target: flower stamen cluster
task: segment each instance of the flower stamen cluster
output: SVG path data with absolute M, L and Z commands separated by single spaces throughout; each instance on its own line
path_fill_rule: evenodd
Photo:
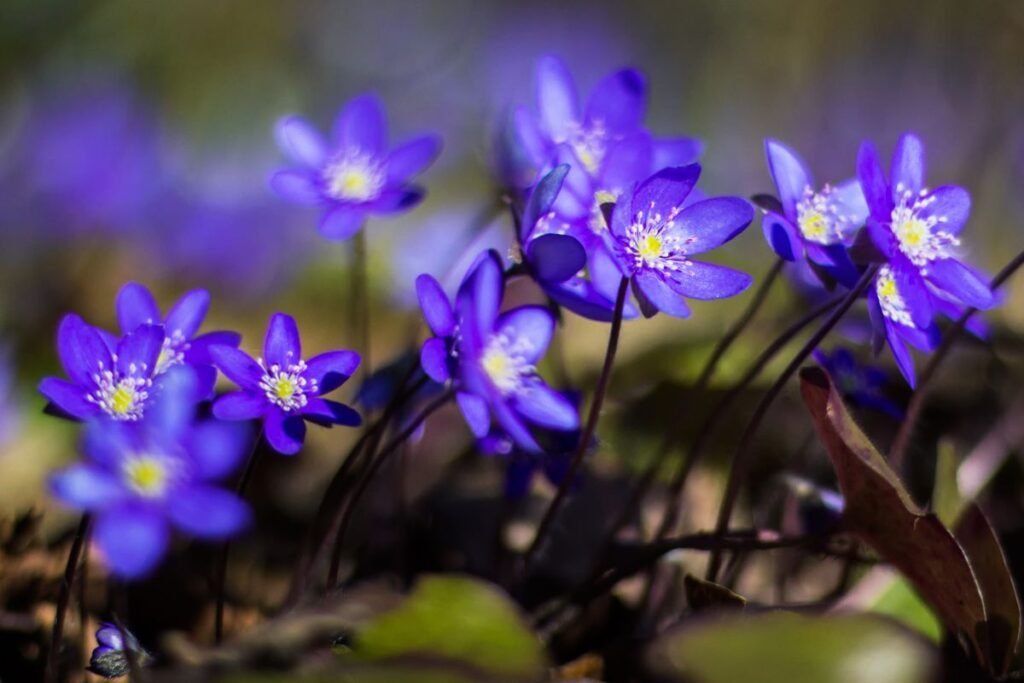
M 125 486 L 132 491 L 145 498 L 159 498 L 164 496 L 175 477 L 181 463 L 177 459 L 142 453 L 125 457 L 121 465 L 121 473 Z
M 892 268 L 888 265 L 883 265 L 879 271 L 876 280 L 876 292 L 883 315 L 894 322 L 911 328 L 915 327 L 906 302 L 897 286 Z
M 947 216 L 924 212 L 936 202 L 936 197 L 924 188 L 917 194 L 897 183 L 896 190 L 898 201 L 891 215 L 891 227 L 900 249 L 914 265 L 922 269 L 935 260 L 949 258 L 960 244 L 960 240 L 950 232 L 934 228 L 948 222 Z
M 679 271 L 689 262 L 683 248 L 693 238 L 681 239 L 672 230 L 675 224 L 675 219 L 681 211 L 680 207 L 673 207 L 665 218 L 652 203 L 648 211 L 638 211 L 633 222 L 626 229 L 626 250 L 637 270 L 650 269 L 661 271 Z
M 797 216 L 797 224 L 804 238 L 817 244 L 828 245 L 839 243 L 845 239 L 846 232 L 857 225 L 859 217 L 848 213 L 844 214 L 833 197 L 835 189 L 827 183 L 820 192 L 816 192 L 809 186 L 805 187 L 803 198 L 796 206 Z
M 315 396 L 319 394 L 318 380 L 305 377 L 308 365 L 301 359 L 296 363 L 289 363 L 285 368 L 275 363 L 267 367 L 263 359 L 259 357 L 257 361 L 260 367 L 264 369 L 264 373 L 259 383 L 269 401 L 287 412 L 304 408 L 308 402 L 308 394 Z
M 519 392 L 525 385 L 527 379 L 536 375 L 536 367 L 526 359 L 537 350 L 524 336 L 511 341 L 505 334 L 495 334 L 490 338 L 481 358 L 481 366 L 487 375 L 502 394 L 507 395 Z
M 85 397 L 88 401 L 97 405 L 111 418 L 121 421 L 137 421 L 143 417 L 144 408 L 152 383 L 145 365 L 130 364 L 127 376 L 122 376 L 113 369 L 108 369 L 102 360 L 98 364 L 98 371 L 91 376 L 98 389 Z
M 181 330 L 176 330 L 170 335 L 165 337 L 155 367 L 154 375 L 160 375 L 164 373 L 172 367 L 185 363 L 185 353 L 191 347 Z
M 375 199 L 379 196 L 386 183 L 386 177 L 379 163 L 371 156 L 359 150 L 347 150 L 328 162 L 323 171 L 322 177 L 327 194 L 335 200 L 363 202 Z

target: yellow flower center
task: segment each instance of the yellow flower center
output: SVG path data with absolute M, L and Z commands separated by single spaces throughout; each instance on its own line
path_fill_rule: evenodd
M 831 228 L 829 220 L 819 212 L 813 211 L 801 216 L 799 221 L 801 231 L 807 239 L 817 240 L 827 236 Z
M 652 263 L 658 260 L 662 255 L 663 243 L 659 235 L 652 232 L 647 234 L 640 240 L 637 248 L 637 252 L 640 257 L 648 263 Z
M 294 396 L 296 389 L 295 384 L 290 377 L 282 376 L 277 379 L 274 389 L 276 396 L 285 402 Z
M 136 394 L 132 387 L 127 387 L 122 384 L 116 388 L 110 398 L 110 407 L 113 412 L 118 415 L 126 415 L 134 406 L 136 399 Z
M 328 194 L 335 199 L 346 201 L 369 201 L 378 197 L 385 184 L 385 175 L 373 158 L 357 151 L 348 153 L 330 162 L 323 171 L 323 177 Z
M 165 492 L 170 477 L 165 463 L 158 457 L 142 455 L 126 460 L 123 466 L 123 473 L 124 479 L 129 488 L 144 497 L 156 497 L 161 495 Z

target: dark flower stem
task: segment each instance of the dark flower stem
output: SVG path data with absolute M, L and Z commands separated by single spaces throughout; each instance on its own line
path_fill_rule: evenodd
M 87 540 L 91 518 L 89 514 L 83 514 L 76 531 L 68 557 L 62 582 L 59 591 L 44 679 L 48 683 L 55 683 L 60 680 L 59 671 L 65 621 L 75 577 L 82 552 Z
M 453 397 L 452 390 L 447 390 L 425 406 L 415 418 L 396 436 L 386 443 L 379 454 L 371 460 L 352 495 L 347 500 L 341 517 L 327 578 L 328 590 L 336 587 L 340 568 L 341 552 L 346 534 L 358 504 L 373 478 L 390 456 L 398 450 L 430 415 L 443 406 Z
M 131 635 L 125 624 L 128 617 L 127 598 L 127 587 L 122 583 L 113 580 L 110 585 L 110 591 L 115 607 L 112 614 L 114 622 L 119 631 L 128 668 L 127 682 L 141 683 L 142 678 L 139 654 L 136 649 L 130 646 L 132 639 Z
M 216 573 L 217 593 L 215 612 L 215 643 L 220 644 L 223 639 L 223 629 L 225 598 L 225 589 L 227 569 L 230 549 L 230 541 L 225 541 L 221 546 Z M 236 486 L 236 494 L 243 499 L 248 485 L 252 477 L 259 456 L 265 433 L 261 430 L 248 457 L 245 468 Z
M 370 296 L 368 272 L 368 258 L 366 232 L 364 228 L 357 232 L 353 239 L 352 262 L 352 298 L 351 325 L 356 331 L 358 340 L 357 344 L 361 354 L 360 372 L 361 384 L 370 377 L 372 366 L 370 343 Z
M 789 380 L 805 360 L 829 333 L 858 299 L 872 281 L 877 271 L 877 266 L 871 266 L 864 273 L 855 287 L 851 289 L 844 299 L 794 357 L 762 398 L 742 435 L 737 449 L 733 458 L 721 506 L 719 510 L 715 531 L 716 535 L 723 536 L 727 531 L 733 509 L 737 500 L 741 481 L 746 471 L 748 455 L 759 427 L 768 410 Z M 722 555 L 720 548 L 712 551 L 706 576 L 708 580 L 714 581 L 720 568 Z
M 603 402 L 607 390 L 616 353 L 622 324 L 625 301 L 630 279 L 623 277 L 620 282 L 617 293 L 613 318 L 603 365 L 591 404 L 587 420 L 574 456 L 554 498 L 541 521 L 535 536 L 523 559 L 520 575 L 524 576 L 539 551 L 552 524 L 572 485 L 587 450 L 593 438 Z
M 922 371 L 917 383 L 917 387 L 911 398 L 904 418 L 890 451 L 890 463 L 895 470 L 899 471 L 905 457 L 914 428 L 920 415 L 930 382 L 938 368 L 948 355 L 957 338 L 964 330 L 968 321 L 979 309 L 968 308 L 955 323 L 945 336 L 942 343 Z M 990 287 L 994 290 L 1000 288 L 1024 263 L 1024 251 L 1017 255 L 991 280 Z

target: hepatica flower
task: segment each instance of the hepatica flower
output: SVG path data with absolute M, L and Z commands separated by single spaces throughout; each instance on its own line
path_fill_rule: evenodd
M 889 177 L 885 176 L 873 144 L 863 143 L 858 160 L 858 175 L 870 208 L 869 235 L 885 260 L 868 295 L 870 309 L 878 331 L 877 348 L 884 334 L 901 370 L 912 387 L 915 382 L 913 361 L 904 341 L 924 351 L 934 348 L 937 336 L 933 322 L 935 312 L 947 313 L 952 305 L 986 309 L 995 304 L 995 298 L 984 277 L 959 260 L 960 234 L 967 220 L 970 208 L 970 196 L 964 188 L 949 185 L 930 190 L 924 186 L 925 158 L 922 142 L 913 134 L 903 134 L 893 155 Z
M 67 314 L 58 327 L 58 356 L 69 379 L 46 377 L 39 385 L 40 392 L 65 414 L 81 421 L 105 416 L 113 421 L 132 422 L 143 419 L 155 390 L 154 381 L 165 336 L 163 326 L 142 324 L 120 339 L 112 350 L 99 331 L 74 314 Z
M 228 346 L 210 346 L 210 354 L 214 363 L 225 375 L 239 386 L 241 390 L 223 395 L 213 403 L 213 413 L 218 419 L 231 420 L 262 419 L 267 442 L 279 453 L 289 455 L 297 453 L 304 442 L 307 420 L 325 426 L 337 425 L 356 426 L 361 425 L 361 418 L 355 410 L 344 404 L 321 397 L 339 387 L 356 371 L 360 361 L 359 353 L 348 350 L 327 351 L 306 360 L 302 358 L 300 338 L 295 320 L 289 315 L 277 312 L 270 319 L 265 339 L 262 357 L 254 359 L 239 349 Z
M 815 360 L 826 370 L 845 399 L 853 404 L 879 411 L 898 419 L 903 417 L 903 410 L 885 393 L 889 382 L 887 374 L 879 368 L 859 363 L 853 353 L 847 348 L 837 347 L 830 353 L 817 349 L 813 353 Z
M 421 135 L 389 149 L 387 138 L 387 125 L 383 106 L 375 95 L 362 95 L 349 102 L 338 116 L 329 142 L 304 119 L 294 116 L 286 117 L 278 123 L 276 130 L 277 143 L 295 165 L 275 173 L 270 180 L 271 188 L 284 199 L 300 204 L 321 206 L 323 211 L 318 228 L 325 237 L 341 240 L 350 238 L 362 227 L 368 215 L 397 213 L 412 207 L 423 198 L 423 190 L 410 184 L 411 179 L 431 164 L 441 150 L 440 138 L 434 135 Z
M 638 184 L 632 194 L 618 203 L 613 211 L 608 239 L 622 276 L 629 278 L 643 314 L 649 318 L 660 311 L 679 317 L 689 317 L 690 310 L 683 298 L 716 299 L 732 296 L 745 290 L 753 281 L 749 275 L 726 267 L 697 260 L 691 257 L 730 241 L 750 224 L 754 211 L 746 201 L 733 197 L 712 198 L 684 205 L 700 174 L 700 165 L 664 169 Z
M 527 423 L 546 429 L 573 430 L 579 427 L 579 415 L 571 402 L 548 386 L 538 374 L 536 366 L 548 347 L 556 323 L 549 309 L 537 306 L 523 306 L 498 315 L 505 287 L 500 259 L 496 252 L 488 251 L 481 255 L 460 286 L 454 308 L 437 281 L 427 274 L 417 278 L 417 291 L 425 319 L 435 336 L 425 342 L 421 354 L 424 371 L 435 381 L 454 384 L 457 402 L 471 430 L 477 438 L 484 438 L 491 432 L 492 420 L 521 448 L 533 452 L 541 450 Z
M 858 273 L 846 251 L 859 228 L 863 226 L 869 212 L 858 180 L 854 178 L 834 186 L 827 184 L 819 188 L 814 185 L 810 172 L 795 151 L 777 140 L 765 140 L 765 151 L 770 172 L 777 190 L 781 211 L 766 210 L 763 226 L 766 239 L 777 254 L 789 262 L 804 257 L 827 272 L 834 278 L 851 286 L 856 280 Z
M 140 578 L 153 570 L 167 550 L 172 527 L 192 537 L 211 540 L 227 538 L 240 532 L 250 521 L 249 507 L 235 494 L 219 487 L 216 482 L 234 471 L 244 457 L 251 436 L 246 429 L 216 421 L 194 421 L 195 376 L 188 367 L 170 370 L 161 392 L 142 421 L 131 422 L 104 415 L 88 423 L 84 441 L 85 460 L 52 475 L 50 484 L 55 497 L 70 506 L 95 516 L 94 539 L 114 575 L 129 579 Z
M 198 397 L 205 398 L 212 393 L 216 379 L 216 372 L 209 354 L 210 345 L 238 346 L 241 338 L 238 333 L 226 331 L 215 331 L 196 336 L 209 307 L 210 297 L 207 291 L 199 289 L 188 292 L 172 306 L 164 319 L 153 296 L 147 288 L 137 283 L 127 283 L 118 294 L 116 304 L 118 321 L 123 334 L 129 334 L 143 325 L 162 324 L 165 334 L 153 374 L 158 377 L 171 368 L 183 364 L 189 365 L 195 370 L 198 381 Z
M 97 645 L 92 651 L 88 668 L 91 672 L 108 679 L 116 678 L 127 675 L 130 671 L 127 652 L 131 652 L 138 664 L 145 666 L 152 658 L 150 654 L 142 648 L 135 636 L 127 631 L 127 649 L 125 645 L 125 640 L 119 627 L 113 623 L 101 622 L 100 626 L 96 632 L 95 637 Z

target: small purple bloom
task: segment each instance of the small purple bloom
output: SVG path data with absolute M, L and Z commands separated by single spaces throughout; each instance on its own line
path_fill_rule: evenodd
M 283 118 L 276 127 L 277 143 L 295 165 L 275 173 L 270 180 L 271 187 L 282 198 L 298 204 L 321 206 L 320 232 L 327 238 L 341 240 L 348 239 L 360 230 L 368 215 L 397 213 L 412 207 L 423 198 L 423 190 L 410 184 L 411 179 L 431 164 L 441 150 L 441 139 L 434 135 L 421 135 L 389 149 L 387 139 L 387 124 L 383 105 L 375 95 L 366 94 L 351 100 L 339 114 L 329 143 L 304 119 L 294 116 Z
M 898 419 L 903 418 L 903 410 L 885 393 L 889 382 L 888 375 L 881 369 L 873 366 L 860 364 L 849 349 L 837 346 L 830 354 L 818 349 L 813 352 L 814 359 L 826 370 L 845 399 L 856 405 L 876 410 Z
M 122 333 L 127 335 L 143 325 L 163 324 L 165 335 L 153 375 L 159 376 L 174 366 L 185 364 L 194 368 L 199 382 L 199 397 L 206 398 L 212 394 L 216 380 L 216 372 L 209 354 L 209 347 L 216 344 L 237 347 L 241 340 L 239 333 L 224 331 L 215 331 L 196 336 L 209 307 L 210 297 L 206 290 L 198 289 L 188 292 L 172 306 L 164 319 L 151 292 L 141 284 L 129 282 L 119 291 L 116 302 L 117 316 Z
M 143 421 L 131 422 L 104 415 L 88 423 L 83 444 L 87 459 L 51 475 L 51 492 L 65 504 L 93 515 L 95 522 L 93 537 L 114 575 L 129 579 L 141 578 L 153 570 L 167 550 L 172 526 L 192 537 L 213 540 L 227 538 L 240 532 L 249 522 L 250 510 L 242 499 L 214 483 L 232 473 L 243 460 L 251 435 L 247 429 L 210 420 L 195 421 L 195 375 L 186 365 L 167 372 L 160 392 Z
M 100 626 L 95 635 L 97 645 L 91 653 L 88 670 L 95 674 L 108 679 L 116 678 L 127 675 L 130 670 L 126 650 L 130 651 L 140 665 L 145 665 L 151 659 L 151 655 L 143 649 L 134 635 L 126 630 L 128 642 L 126 647 L 120 628 L 115 624 L 108 622 L 101 622 Z
M 113 344 L 99 331 L 74 314 L 68 314 L 62 320 L 58 329 L 58 356 L 69 379 L 47 377 L 39 384 L 39 391 L 61 411 L 71 418 L 84 420 L 105 416 L 116 421 L 134 422 L 143 418 L 151 398 L 155 394 L 154 379 L 165 335 L 161 325 L 142 324 Z
M 305 437 L 305 420 L 325 426 L 335 425 L 358 426 L 362 421 L 358 413 L 347 405 L 320 397 L 341 386 L 356 370 L 360 362 L 360 354 L 349 350 L 328 351 L 306 360 L 302 359 L 300 338 L 294 317 L 276 312 L 269 321 L 262 358 L 254 359 L 239 349 L 228 346 L 210 346 L 210 355 L 215 365 L 242 390 L 222 395 L 213 404 L 213 415 L 222 420 L 239 420 L 262 419 L 268 443 L 280 454 L 291 455 L 299 452 Z
M 578 412 L 571 402 L 548 386 L 537 374 L 536 365 L 546 351 L 555 328 L 555 318 L 548 309 L 538 306 L 525 306 L 499 314 L 505 283 L 500 259 L 496 252 L 488 251 L 481 255 L 460 286 L 454 308 L 438 282 L 427 274 L 417 278 L 417 291 L 425 320 L 435 336 L 425 341 L 421 353 L 423 370 L 435 381 L 455 384 L 457 402 L 475 437 L 482 438 L 491 433 L 492 417 L 519 447 L 532 452 L 542 450 L 526 423 L 549 429 L 572 430 L 579 428 Z
M 795 151 L 778 141 L 769 139 L 765 141 L 765 152 L 769 169 L 777 190 L 781 210 L 766 210 L 763 223 L 765 237 L 772 249 L 782 258 L 792 261 L 805 257 L 844 284 L 852 285 L 856 280 L 858 273 L 845 249 L 851 244 L 856 233 L 863 225 L 869 213 L 859 182 L 854 178 L 834 186 L 827 184 L 818 190 L 806 165 Z
M 733 296 L 745 290 L 752 282 L 750 275 L 726 267 L 692 259 L 691 257 L 728 242 L 745 229 L 753 219 L 753 210 L 745 200 L 734 197 L 711 198 L 686 205 L 685 200 L 697 182 L 701 169 L 696 163 L 683 167 L 666 168 L 640 183 L 615 206 L 607 239 L 622 276 L 629 278 L 643 314 L 648 318 L 660 311 L 678 317 L 689 317 L 690 310 L 683 298 L 716 299 Z

